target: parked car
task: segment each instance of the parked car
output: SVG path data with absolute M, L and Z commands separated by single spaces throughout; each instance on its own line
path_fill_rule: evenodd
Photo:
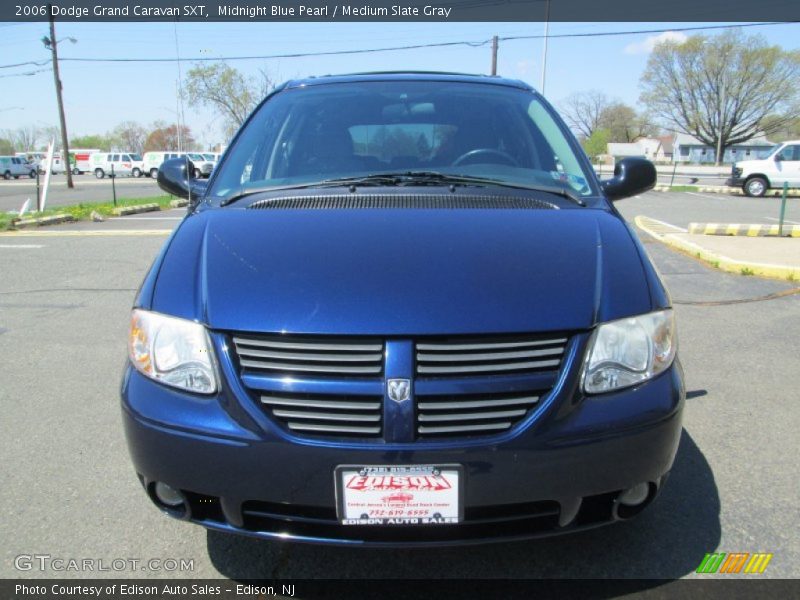
M 99 180 L 107 175 L 122 176 L 127 175 L 137 177 L 141 176 L 142 172 L 141 161 L 134 161 L 134 157 L 139 155 L 125 152 L 101 152 L 90 155 L 90 166 L 92 171 Z
M 785 182 L 789 188 L 800 188 L 800 140 L 792 140 L 779 145 L 769 154 L 764 159 L 740 161 L 732 165 L 731 177 L 726 181 L 727 185 L 734 187 L 741 187 L 748 196 L 763 197 L 770 188 L 782 188 Z
M 284 84 L 259 105 L 235 137 L 210 181 L 193 179 L 184 159 L 161 164 L 157 183 L 169 193 L 190 199 L 189 210 L 145 277 L 130 317 L 129 356 L 121 387 L 124 426 L 135 471 L 151 501 L 166 514 L 217 530 L 266 538 L 337 544 L 436 545 L 518 539 L 581 530 L 634 517 L 653 502 L 669 474 L 679 443 L 685 393 L 671 300 L 645 249 L 612 202 L 652 189 L 657 179 L 653 164 L 642 158 L 622 158 L 610 180 L 599 181 L 576 139 L 549 103 L 526 83 L 493 77 L 444 74 L 386 73 L 304 79 Z M 420 510 L 398 520 L 371 508 L 396 492 L 412 494 Z
M 27 162 L 24 158 L 17 156 L 0 156 L 0 175 L 7 180 L 13 178 L 18 179 L 21 175 L 32 178 L 36 178 L 36 167 Z
M 46 156 L 46 152 L 16 152 L 15 156 L 23 159 L 34 167 L 35 169 L 40 170 L 40 164 Z

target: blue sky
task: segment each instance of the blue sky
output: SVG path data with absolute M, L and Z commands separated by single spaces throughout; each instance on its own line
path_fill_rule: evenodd
M 309 52 L 463 40 L 482 41 L 494 35 L 542 35 L 543 23 L 180 23 L 57 23 L 58 39 L 73 35 L 79 42 L 59 45 L 61 57 L 176 57 L 175 29 L 181 56 L 220 56 Z M 106 132 L 125 119 L 147 125 L 156 120 L 175 122 L 177 63 L 125 63 L 121 64 L 61 62 L 69 136 Z M 638 83 L 655 33 L 607 37 L 550 39 L 548 47 L 546 96 L 556 104 L 573 92 L 595 89 L 635 106 L 639 95 Z M 490 66 L 490 46 L 470 48 L 463 46 L 368 54 L 273 60 L 254 60 L 229 63 L 251 75 L 263 68 L 280 80 L 301 76 L 379 70 L 437 70 L 488 73 Z M 0 131 L 28 125 L 45 126 L 58 123 L 52 72 L 46 71 L 29 76 L 5 77 L 38 69 L 30 66 L 0 70 Z M 0 23 L 0 65 L 49 58 L 40 40 L 48 31 L 45 23 Z M 500 43 L 498 74 L 520 79 L 540 87 L 543 40 L 521 40 Z M 695 23 L 550 23 L 550 34 L 620 31 L 703 25 Z M 207 145 L 222 141 L 220 121 L 211 110 L 185 106 L 186 121 L 199 140 Z M 800 49 L 800 24 L 750 27 L 747 33 L 761 33 L 772 43 L 788 49 Z M 193 64 L 185 60 L 180 67 L 184 75 Z

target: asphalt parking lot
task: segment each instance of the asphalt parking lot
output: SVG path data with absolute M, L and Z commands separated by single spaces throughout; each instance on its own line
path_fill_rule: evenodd
M 775 554 L 762 578 L 800 578 L 800 512 L 797 506 L 796 458 L 800 449 L 800 405 L 797 401 L 800 295 L 769 296 L 795 288 L 797 283 L 725 274 L 672 251 L 642 234 L 642 240 L 670 289 L 679 320 L 680 351 L 688 391 L 681 444 L 670 479 L 658 501 L 634 521 L 571 536 L 500 545 L 447 549 L 386 550 L 320 547 L 254 540 L 215 533 L 164 517 L 144 496 L 131 466 L 120 424 L 118 388 L 126 353 L 126 335 L 130 305 L 144 273 L 183 211 L 178 210 L 98 223 L 83 223 L 38 231 L 39 236 L 0 237 L 0 402 L 5 414 L 0 423 L 0 450 L 4 456 L 0 500 L 6 508 L 0 531 L 4 544 L 0 577 L 60 577 L 52 571 L 18 571 L 13 561 L 19 554 L 44 554 L 65 558 L 192 559 L 194 570 L 185 572 L 137 571 L 76 573 L 67 576 L 153 577 L 400 578 L 698 578 L 694 572 L 706 552 L 767 552 Z M 690 221 L 721 219 L 715 198 L 653 192 L 618 203 L 627 219 L 642 214 L 683 226 Z M 771 199 L 726 198 L 728 214 L 739 223 L 778 215 Z
M 111 178 L 98 179 L 89 173 L 73 177 L 75 187 L 71 189 L 67 187 L 65 174 L 52 175 L 46 203 L 47 208 L 62 206 L 83 202 L 111 202 L 113 195 Z M 19 210 L 27 199 L 31 199 L 32 208 L 36 207 L 36 180 L 27 178 L 7 180 L 0 179 L 0 211 Z M 118 198 L 137 198 L 164 195 L 154 180 L 148 177 L 118 177 L 114 181 Z M 43 175 L 40 180 L 41 186 L 45 185 Z

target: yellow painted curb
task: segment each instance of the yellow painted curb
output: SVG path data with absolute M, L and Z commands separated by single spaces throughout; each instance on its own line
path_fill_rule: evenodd
M 720 270 L 741 275 L 755 275 L 770 278 L 789 280 L 795 280 L 800 279 L 800 267 L 795 267 L 736 260 L 707 250 L 696 244 L 676 237 L 671 233 L 661 234 L 652 226 L 661 223 L 641 215 L 634 218 L 634 222 L 638 227 L 656 239 L 677 250 L 694 258 L 699 259 Z

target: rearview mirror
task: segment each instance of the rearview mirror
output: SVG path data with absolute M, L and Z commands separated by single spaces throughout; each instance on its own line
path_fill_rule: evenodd
M 186 199 L 191 198 L 191 205 L 195 205 L 206 193 L 207 185 L 207 180 L 194 179 L 191 175 L 195 172 L 195 167 L 191 160 L 184 158 L 174 158 L 163 162 L 159 168 L 157 182 L 160 188 L 169 194 Z
M 613 201 L 625 198 L 648 191 L 654 187 L 657 181 L 657 173 L 654 164 L 647 159 L 636 157 L 629 157 L 621 160 L 615 165 L 613 178 L 601 182 L 601 188 L 608 199 Z

